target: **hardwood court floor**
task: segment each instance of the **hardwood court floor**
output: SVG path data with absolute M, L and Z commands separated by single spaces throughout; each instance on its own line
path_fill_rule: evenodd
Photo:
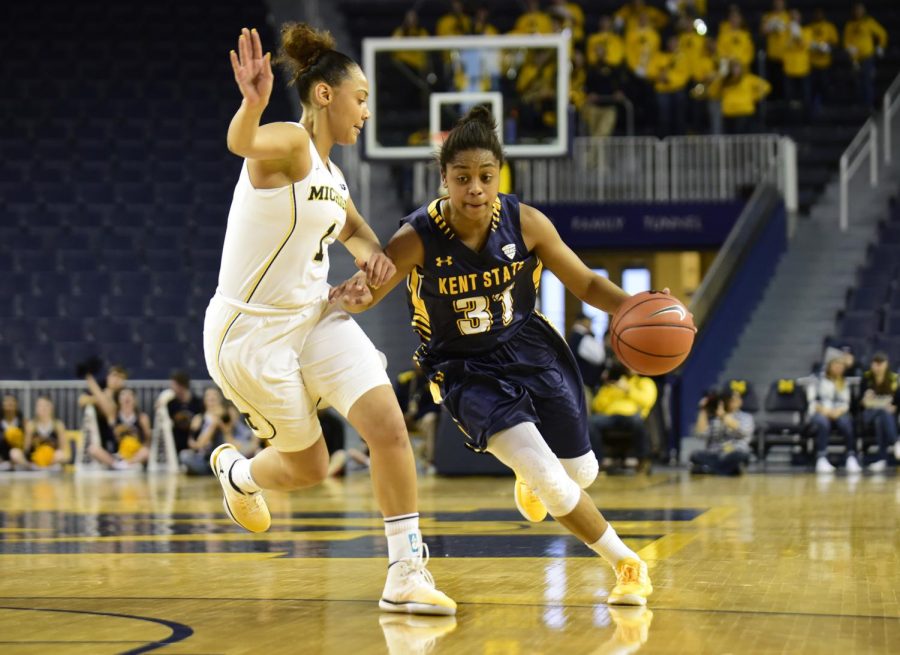
M 649 562 L 655 590 L 648 613 L 609 610 L 603 601 L 613 579 L 610 569 L 554 523 L 527 524 L 513 508 L 511 478 L 420 479 L 422 528 L 431 550 L 431 569 L 440 587 L 460 602 L 457 618 L 410 618 L 380 613 L 377 606 L 385 571 L 384 533 L 364 474 L 292 495 L 268 494 L 275 524 L 267 535 L 243 534 L 225 518 L 215 480 L 160 476 L 0 478 L 0 650 L 4 655 L 58 653 L 99 654 L 157 652 L 172 655 L 234 653 L 498 655 L 664 653 L 900 653 L 899 481 L 895 476 L 819 479 L 811 475 L 749 475 L 739 479 L 693 478 L 681 473 L 662 473 L 649 478 L 601 477 L 590 490 L 624 539 Z

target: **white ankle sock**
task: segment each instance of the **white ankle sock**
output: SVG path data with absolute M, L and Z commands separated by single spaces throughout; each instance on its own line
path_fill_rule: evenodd
M 599 540 L 587 546 L 597 553 L 607 561 L 611 566 L 615 567 L 622 559 L 629 558 L 640 560 L 639 556 L 624 544 L 615 531 L 612 526 L 608 524 L 608 526 Z
M 261 489 L 254 480 L 251 474 L 251 460 L 240 457 L 230 466 L 230 470 L 226 468 L 226 474 L 233 486 L 246 493 L 252 493 L 259 492 Z
M 419 513 L 413 513 L 384 518 L 386 538 L 388 542 L 389 560 L 390 564 L 402 559 L 413 559 L 421 556 L 421 534 L 418 527 Z

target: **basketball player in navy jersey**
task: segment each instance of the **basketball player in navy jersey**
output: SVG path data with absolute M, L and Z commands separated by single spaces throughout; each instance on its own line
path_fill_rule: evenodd
M 422 342 L 416 357 L 474 450 L 491 453 L 516 472 L 516 503 L 527 519 L 542 520 L 547 512 L 613 566 L 618 581 L 607 598 L 611 605 L 645 605 L 652 589 L 645 562 L 623 543 L 584 491 L 597 476 L 598 465 L 590 445 L 582 381 L 575 360 L 563 339 L 534 307 L 542 266 L 546 266 L 581 300 L 612 314 L 629 295 L 607 279 L 593 273 L 563 242 L 547 216 L 498 190 L 503 154 L 490 113 L 485 107 L 474 107 L 449 134 L 440 151 L 441 176 L 449 194 L 422 207 L 406 218 L 384 251 L 397 265 L 394 275 L 377 289 L 367 286 L 363 272 L 332 290 L 335 298 L 348 293 L 358 294 L 359 304 L 348 309 L 358 312 L 375 304 L 407 276 L 412 325 Z
M 226 512 L 240 526 L 257 533 L 268 529 L 272 521 L 261 490 L 289 490 L 311 486 L 324 480 L 330 461 L 316 410 L 320 398 L 332 406 L 354 426 L 370 447 L 372 480 L 376 499 L 385 519 L 389 565 L 380 607 L 391 612 L 455 615 L 456 603 L 434 587 L 418 525 L 416 471 L 402 413 L 376 348 L 344 309 L 350 296 L 329 307 L 328 246 L 338 239 L 366 270 L 368 283 L 378 286 L 395 270 L 375 235 L 354 207 L 343 174 L 328 157 L 334 144 L 354 145 L 368 116 L 368 82 L 355 61 L 334 49 L 333 38 L 304 24 L 286 24 L 282 29 L 282 58 L 296 87 L 303 107 L 301 122 L 259 123 L 273 88 L 273 72 L 257 31 L 244 29 L 231 59 L 236 82 L 243 97 L 228 130 L 228 148 L 244 160 L 232 200 L 216 292 L 207 309 L 204 326 L 204 352 L 209 372 L 226 397 L 234 403 L 256 435 L 271 445 L 249 460 L 228 443 L 214 449 L 209 462 L 222 487 Z

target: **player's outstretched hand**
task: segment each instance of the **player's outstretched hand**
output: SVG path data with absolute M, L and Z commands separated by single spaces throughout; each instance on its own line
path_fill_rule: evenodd
M 367 277 L 362 271 L 339 285 L 331 289 L 329 293 L 329 303 L 332 304 L 340 302 L 345 306 L 358 306 L 367 305 L 372 302 L 373 298 L 369 287 L 367 283 Z
M 372 254 L 367 262 L 357 259 L 356 264 L 358 268 L 366 273 L 367 281 L 370 286 L 377 288 L 393 277 L 396 272 L 396 267 L 391 259 L 382 252 L 379 251 Z
M 233 49 L 230 53 L 230 58 L 236 82 L 246 102 L 253 106 L 266 105 L 272 92 L 274 77 L 271 66 L 271 53 L 263 54 L 260 36 L 256 29 L 243 28 L 238 41 L 238 49 L 237 54 Z

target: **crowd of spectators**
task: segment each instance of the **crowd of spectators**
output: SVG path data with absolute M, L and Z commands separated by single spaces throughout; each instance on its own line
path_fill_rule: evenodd
M 596 25 L 587 24 L 583 2 L 526 0 L 509 34 L 548 34 L 566 32 L 570 35 L 570 102 L 579 117 L 582 133 L 600 137 L 622 131 L 622 107 L 632 107 L 638 131 L 665 135 L 691 133 L 749 133 L 763 128 L 760 103 L 767 98 L 784 102 L 786 121 L 803 122 L 817 119 L 824 105 L 839 100 L 832 70 L 837 62 L 848 65 L 855 83 L 854 102 L 871 108 L 875 101 L 875 66 L 889 42 L 886 31 L 861 3 L 853 4 L 851 17 L 841 28 L 820 9 L 804 15 L 785 0 L 775 0 L 756 25 L 747 20 L 739 3 L 729 5 L 726 18 L 718 25 L 709 24 L 706 0 L 669 0 L 656 6 L 649 0 L 629 0 L 611 15 L 602 15 Z M 450 50 L 431 57 L 426 50 L 395 52 L 394 61 L 423 82 L 420 88 L 429 91 L 503 91 L 509 112 L 505 126 L 507 142 L 514 142 L 517 132 L 532 136 L 553 131 L 555 124 L 556 60 L 551 50 L 504 51 L 496 56 L 464 50 Z M 431 31 L 421 24 L 416 10 L 410 9 L 392 35 L 396 37 L 491 35 L 500 33 L 483 3 L 474 8 L 459 0 L 453 0 Z

